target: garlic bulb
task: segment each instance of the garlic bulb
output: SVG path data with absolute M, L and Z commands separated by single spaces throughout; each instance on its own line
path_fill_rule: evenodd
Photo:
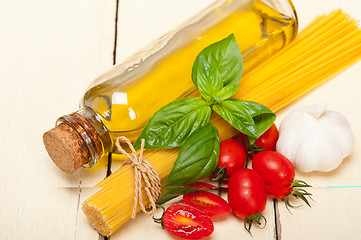
M 344 158 L 351 154 L 354 142 L 354 139 L 349 122 L 343 115 L 337 112 L 327 110 L 327 104 L 322 102 L 315 106 L 300 107 L 287 115 L 282 121 L 279 128 L 279 139 L 277 143 L 276 150 L 286 156 L 293 164 L 295 168 L 303 172 L 320 171 L 326 172 L 331 171 L 338 167 Z

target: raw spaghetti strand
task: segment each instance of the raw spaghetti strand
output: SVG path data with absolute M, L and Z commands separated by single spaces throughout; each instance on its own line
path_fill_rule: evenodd
M 134 203 L 132 215 L 132 219 L 135 219 L 138 204 L 138 202 L 142 210 L 142 211 L 148 215 L 154 214 L 156 207 L 156 202 L 160 194 L 161 190 L 161 181 L 157 173 L 150 163 L 143 158 L 143 151 L 145 142 L 143 138 L 141 141 L 141 147 L 140 152 L 138 157 L 137 153 L 132 144 L 126 137 L 122 136 L 117 138 L 115 144 L 120 152 L 129 158 L 123 163 L 121 167 L 126 164 L 131 164 L 134 168 L 135 176 L 134 178 L 135 186 Z M 144 191 L 145 189 L 149 202 L 148 207 L 145 207 L 142 200 L 142 179 L 145 183 Z M 125 141 L 128 145 L 132 152 L 133 156 L 129 155 L 120 145 L 120 140 Z

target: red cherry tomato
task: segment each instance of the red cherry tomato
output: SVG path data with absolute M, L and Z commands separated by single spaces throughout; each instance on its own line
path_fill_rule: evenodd
M 228 185 L 228 200 L 231 208 L 234 214 L 239 217 L 243 219 L 247 219 L 251 215 L 262 212 L 265 209 L 267 200 L 264 181 L 260 175 L 255 171 L 251 169 L 240 169 L 233 173 L 229 180 Z
M 275 124 L 274 124 L 264 133 L 255 141 L 255 145 L 258 147 L 263 148 L 266 150 L 274 150 L 279 137 L 279 132 Z
M 282 187 L 270 186 L 266 186 L 266 194 L 272 198 L 279 199 L 283 199 L 287 197 L 291 193 L 294 188 L 292 187 Z
M 242 145 L 238 140 L 234 139 L 227 139 L 229 140 L 225 140 L 220 143 L 220 148 L 219 159 L 217 167 L 218 168 L 225 166 L 227 169 L 227 176 L 231 176 L 237 169 L 244 168 L 246 163 L 247 157 L 246 152 Z
M 261 151 L 254 156 L 252 162 L 252 168 L 261 175 L 265 182 L 266 186 L 287 187 L 293 182 L 295 175 L 294 168 L 292 164 L 285 156 L 280 153 L 273 151 Z
M 208 236 L 214 231 L 214 227 L 213 223 L 211 219 L 207 214 L 200 210 L 189 205 L 182 203 L 178 203 L 172 205 L 168 207 L 164 214 L 163 219 L 163 223 L 166 230 L 173 235 L 185 239 L 200 239 Z
M 197 208 L 205 212 L 209 217 L 214 218 L 218 217 L 223 216 L 229 212 L 230 211 L 230 207 L 228 203 L 221 197 L 215 194 L 208 192 L 200 190 L 196 190 L 198 191 L 193 192 L 183 195 L 183 201 L 187 204 Z
M 269 129 L 258 138 L 252 146 L 254 147 L 262 148 L 265 150 L 274 150 L 276 146 L 279 136 L 279 132 L 276 125 L 274 123 Z M 242 133 L 241 136 L 242 145 L 248 153 L 249 148 L 248 147 L 249 143 L 248 136 Z

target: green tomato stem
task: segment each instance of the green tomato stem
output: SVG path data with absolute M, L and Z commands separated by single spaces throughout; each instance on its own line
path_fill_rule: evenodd
M 165 211 L 165 209 L 162 205 L 156 204 L 156 207 L 158 207 L 162 209 L 163 210 L 162 214 L 160 218 L 155 218 L 154 216 L 152 217 L 154 222 L 160 224 L 161 224 L 162 228 L 164 228 L 164 224 L 163 220 Z
M 267 223 L 267 220 L 260 212 L 249 216 L 244 222 L 244 226 L 248 233 L 252 235 L 251 232 L 251 228 L 254 221 L 257 225 L 261 226 L 262 224 L 261 220 L 263 219 L 264 221 L 264 225 L 260 228 L 264 228 L 265 227 Z
M 226 166 L 225 166 L 218 168 L 216 172 L 216 177 L 211 180 L 213 181 L 217 181 L 218 183 L 217 187 L 218 191 L 218 196 L 221 196 L 223 188 L 222 187 L 223 180 L 228 177 L 230 177 L 227 174 L 227 170 Z
M 301 205 L 292 205 L 289 200 L 291 196 L 295 197 L 296 199 L 300 199 L 299 198 L 303 201 L 310 207 L 312 207 L 311 206 L 307 198 L 307 197 L 313 201 L 314 201 L 312 197 L 310 196 L 313 195 L 302 188 L 307 187 L 313 187 L 304 181 L 300 180 L 295 180 L 291 183 L 290 187 L 294 187 L 294 188 L 291 192 L 285 199 L 285 204 L 288 211 L 292 214 L 292 213 L 289 208 L 290 207 L 295 208 L 303 206 Z

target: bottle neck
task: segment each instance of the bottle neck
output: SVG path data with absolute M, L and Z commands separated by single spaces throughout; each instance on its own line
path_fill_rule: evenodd
M 84 107 L 73 113 L 60 117 L 56 122 L 56 126 L 59 126 L 61 124 L 66 124 L 72 127 L 81 137 L 89 153 L 89 160 L 82 166 L 90 168 L 95 165 L 100 158 L 108 151 L 111 146 L 111 142 L 108 128 L 104 125 L 100 119 L 92 109 L 88 107 Z

